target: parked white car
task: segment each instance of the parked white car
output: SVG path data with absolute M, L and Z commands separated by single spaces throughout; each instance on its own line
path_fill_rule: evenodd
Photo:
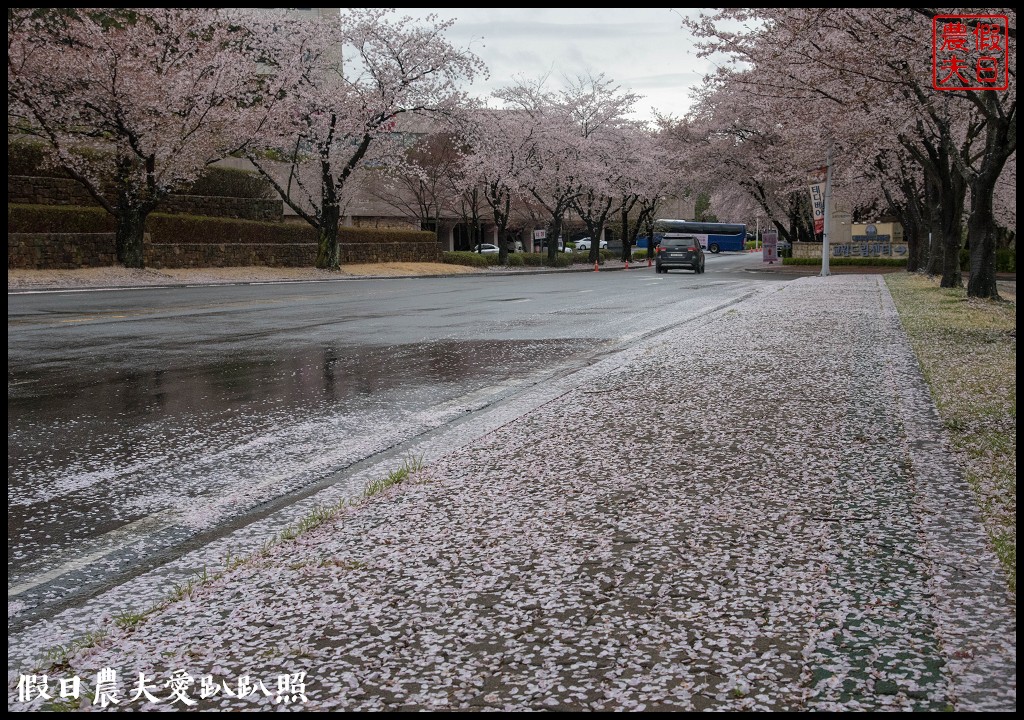
M 565 244 L 563 240 L 559 239 L 558 245 L 559 251 L 567 253 L 573 253 L 573 248 Z M 548 246 L 546 240 L 541 243 L 541 251 L 546 253 Z
M 499 253 L 499 248 L 497 245 L 484 243 L 474 248 L 473 252 L 479 252 L 483 254 L 495 254 Z
M 589 250 L 591 247 L 591 237 L 586 237 L 576 241 L 576 251 L 583 250 Z M 608 241 L 602 240 L 599 245 L 599 249 L 608 249 Z

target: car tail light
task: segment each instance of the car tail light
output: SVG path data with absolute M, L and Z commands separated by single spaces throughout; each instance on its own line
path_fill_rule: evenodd
M 689 252 L 694 252 L 696 251 L 696 247 L 692 246 L 688 247 L 688 249 Z

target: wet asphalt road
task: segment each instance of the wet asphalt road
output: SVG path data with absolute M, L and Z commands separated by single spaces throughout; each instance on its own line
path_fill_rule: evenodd
M 615 272 L 374 280 L 8 295 L 8 540 L 9 598 L 37 609 L 18 618 L 24 622 L 132 576 L 331 479 L 333 473 L 514 393 L 516 389 L 571 370 L 634 339 L 741 299 L 762 283 L 791 279 L 743 271 L 760 265 L 755 255 L 709 256 L 705 275 L 681 272 L 659 275 L 647 267 Z

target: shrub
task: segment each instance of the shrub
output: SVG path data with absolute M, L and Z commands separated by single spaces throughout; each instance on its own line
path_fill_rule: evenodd
M 524 259 L 523 254 L 518 253 L 508 254 L 508 265 L 511 267 L 522 267 L 526 264 Z
M 68 178 L 68 174 L 62 169 L 44 166 L 44 156 L 43 145 L 39 142 L 23 140 L 9 142 L 8 151 L 8 175 L 44 177 L 55 177 Z
M 904 258 L 830 258 L 829 263 L 830 266 L 856 266 L 879 267 L 892 267 L 905 266 L 908 261 Z M 786 265 L 807 266 L 820 266 L 822 262 L 820 258 L 797 258 L 787 257 L 782 259 L 782 264 Z
M 305 224 L 267 222 L 177 214 L 151 213 L 147 219 L 146 230 L 154 243 L 180 244 L 217 244 L 248 243 L 267 244 L 316 243 L 316 230 Z M 116 228 L 115 219 L 101 208 L 70 206 L 45 206 L 8 204 L 8 233 L 82 233 L 113 232 Z
M 997 272 L 1008 272 L 1015 273 L 1015 248 L 1010 247 L 1006 248 L 1000 248 L 996 250 L 996 268 Z
M 153 213 L 147 218 L 146 227 L 153 243 L 184 244 L 308 244 L 317 242 L 317 231 L 307 224 L 258 221 L 177 214 Z
M 1011 247 L 1005 248 L 996 248 L 995 255 L 996 272 L 1015 273 L 1015 248 Z M 965 248 L 960 251 L 960 260 L 961 268 L 965 271 L 969 271 L 970 267 L 970 261 L 969 250 Z
M 8 204 L 8 233 L 94 233 L 113 232 L 116 227 L 114 218 L 101 208 L 95 207 L 28 205 L 24 204 Z
M 436 243 L 436 234 L 429 231 L 412 230 L 397 228 L 380 228 L 340 227 L 339 232 L 339 243 L 348 244 L 378 244 L 401 243 L 421 243 L 425 242 Z
M 179 194 L 215 197 L 248 198 L 271 198 L 276 197 L 276 193 L 270 183 L 254 172 L 239 169 L 220 167 L 210 167 L 205 170 L 202 176 L 192 183 L 190 187 L 182 189 Z
M 45 161 L 45 144 L 34 140 L 20 139 L 9 142 L 8 151 L 8 175 L 67 178 L 72 177 L 61 167 L 48 166 Z M 91 149 L 79 149 L 71 151 L 84 158 L 102 159 L 108 157 L 107 153 Z
M 498 254 L 483 254 L 471 251 L 446 251 L 442 253 L 442 262 L 453 264 L 484 268 L 497 264 L 498 258 Z

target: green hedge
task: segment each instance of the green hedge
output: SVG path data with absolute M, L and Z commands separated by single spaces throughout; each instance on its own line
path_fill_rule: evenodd
M 269 182 L 255 172 L 238 169 L 221 167 L 209 167 L 204 172 L 190 187 L 180 190 L 175 194 L 215 197 L 248 198 L 256 199 L 271 198 L 277 197 L 276 192 Z
M 549 266 L 559 268 L 570 267 L 574 261 L 574 255 L 569 253 L 557 253 L 554 263 L 550 263 L 546 253 L 508 253 L 508 266 L 517 267 L 527 266 L 532 267 L 538 267 Z M 499 266 L 499 254 L 495 253 L 483 254 L 472 251 L 444 251 L 442 255 L 442 262 L 452 264 L 483 268 L 495 266 Z
M 222 244 L 245 243 L 270 244 L 317 243 L 317 231 L 306 223 L 263 222 L 237 219 L 153 212 L 147 219 L 146 227 L 154 243 Z M 82 233 L 113 232 L 116 228 L 114 218 L 101 208 L 72 206 L 45 206 L 21 204 L 8 204 L 8 233 Z M 344 227 L 339 229 L 339 243 L 348 244 L 435 243 L 437 238 L 432 232 L 391 229 L 373 229 Z
M 997 248 L 995 252 L 996 272 L 1015 273 L 1015 248 L 1010 247 L 1006 248 Z M 969 250 L 965 248 L 961 250 L 960 259 L 961 268 L 967 272 L 970 267 L 970 263 Z
M 28 140 L 10 141 L 8 147 L 8 174 L 19 176 L 52 177 L 66 178 L 70 177 L 63 169 L 44 166 L 44 155 L 42 143 Z
M 499 256 L 497 253 L 485 254 L 469 251 L 444 251 L 442 254 L 442 262 L 452 264 L 474 267 L 486 267 L 498 265 Z
M 50 206 L 8 203 L 8 233 L 92 233 L 115 232 L 115 219 L 100 207 Z
M 301 243 L 316 243 L 316 230 L 304 223 L 280 223 L 176 214 L 150 213 L 145 227 L 154 243 L 222 244 L 239 243 L 276 244 Z M 116 228 L 114 218 L 101 208 L 70 206 L 48 206 L 8 204 L 8 233 L 82 233 L 113 232 Z
M 437 243 L 437 238 L 435 232 L 412 230 L 342 227 L 339 230 L 339 242 L 345 244 L 378 244 L 422 242 Z
M 830 258 L 829 263 L 830 266 L 855 266 L 878 267 L 892 267 L 905 266 L 908 261 L 904 258 L 847 258 Z M 822 262 L 821 258 L 797 258 L 787 257 L 782 259 L 782 264 L 787 265 L 810 266 L 820 266 Z
M 175 214 L 153 213 L 147 218 L 146 229 L 151 235 L 151 242 L 165 244 L 270 244 L 317 243 L 317 231 L 306 223 L 265 222 L 225 218 Z
M 217 197 L 248 198 L 275 198 L 276 193 L 270 183 L 255 172 L 238 169 L 213 166 L 206 169 L 201 176 L 188 187 L 178 190 L 175 194 Z M 8 152 L 8 174 L 20 176 L 70 178 L 69 174 L 61 168 L 46 167 L 44 145 L 40 142 L 25 140 L 9 141 Z

